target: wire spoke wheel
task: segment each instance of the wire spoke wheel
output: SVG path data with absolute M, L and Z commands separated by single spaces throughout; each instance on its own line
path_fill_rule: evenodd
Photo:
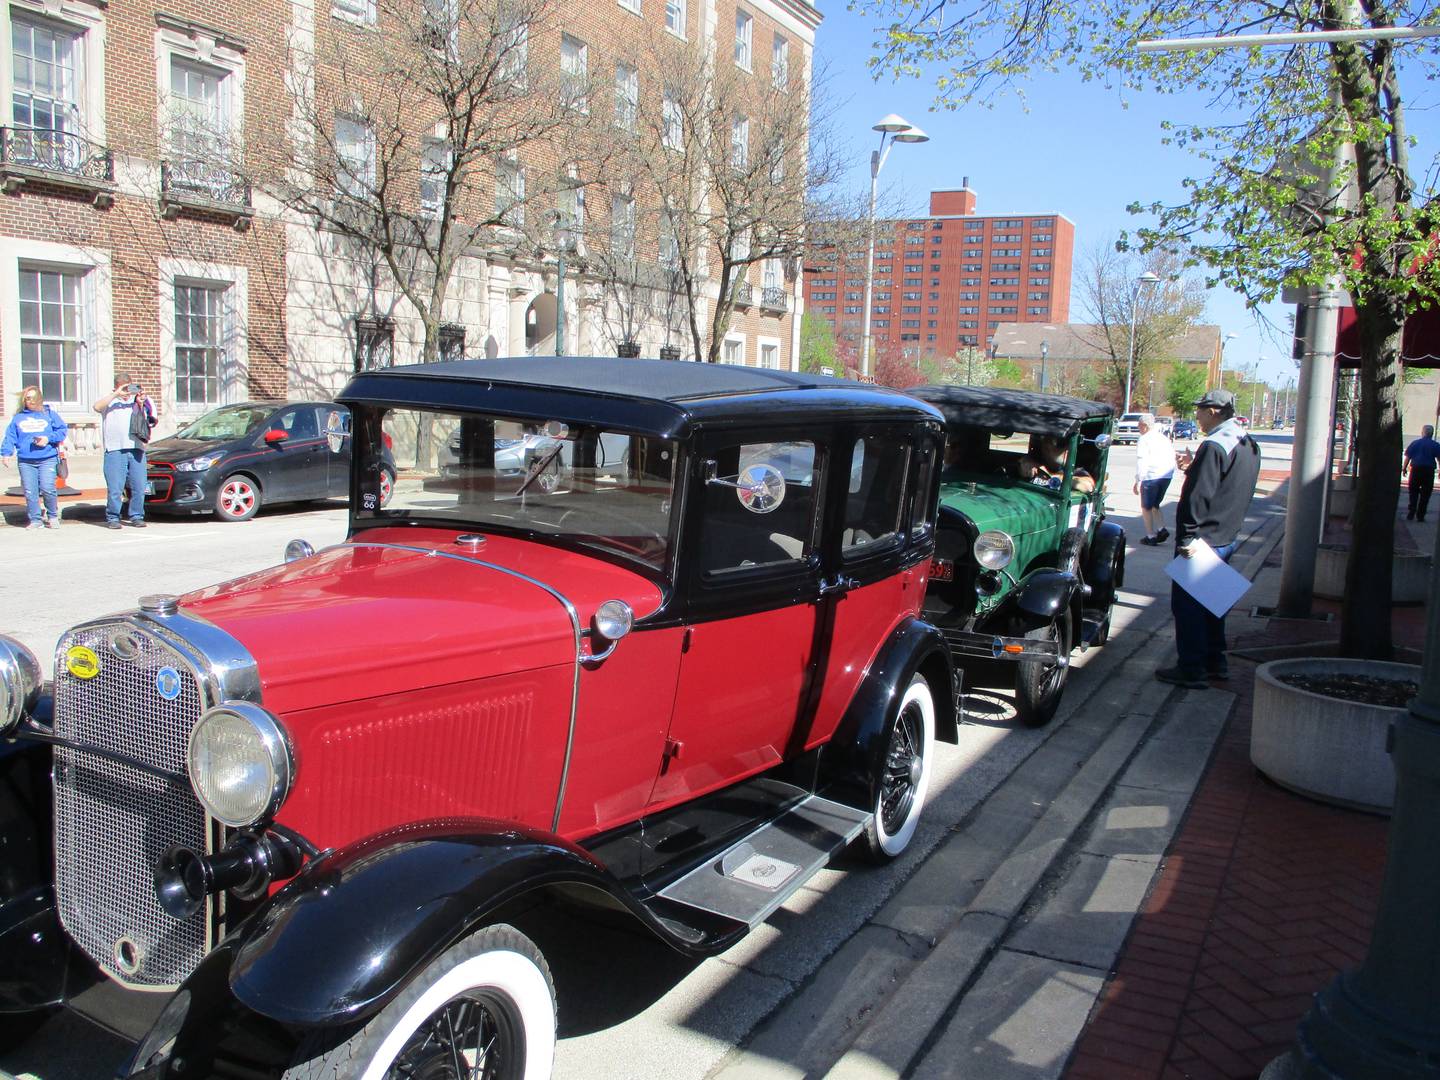
M 911 702 L 902 711 L 892 731 L 882 779 L 880 805 L 883 826 L 888 834 L 896 834 L 907 818 L 914 803 L 916 790 L 923 764 L 923 719 L 918 704 Z
M 454 998 L 433 1014 L 413 1033 L 386 1073 L 387 1080 L 518 1080 L 523 1074 L 523 1047 L 518 1019 L 509 1003 L 491 994 L 472 992 Z
M 873 815 L 865 831 L 865 851 L 874 862 L 885 863 L 903 853 L 914 836 L 925 801 L 934 746 L 935 708 L 929 685 L 923 675 L 915 674 L 899 701 L 893 719 L 888 721 L 888 732 L 876 734 L 883 739 L 883 755 L 872 764 Z

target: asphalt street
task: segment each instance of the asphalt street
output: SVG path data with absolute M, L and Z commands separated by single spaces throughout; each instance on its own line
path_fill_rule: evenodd
M 767 1017 L 796 996 L 921 866 L 949 831 L 1067 721 L 1066 713 L 1046 730 L 1029 730 L 1012 725 L 1005 692 L 982 690 L 969 696 L 959 746 L 940 746 L 929 802 L 911 848 L 894 864 L 877 869 L 843 858 L 817 876 L 768 921 L 726 954 L 697 964 L 629 931 L 580 927 L 548 948 L 560 990 L 561 1036 L 554 1075 L 561 1080 L 701 1080 L 723 1068 L 723 1060 Z M 0 528 L 0 555 L 7 572 L 0 581 L 0 630 L 26 642 L 49 668 L 56 637 L 76 622 L 132 607 L 140 594 L 156 592 L 178 593 L 277 563 L 287 540 L 303 536 L 318 547 L 344 539 L 345 510 L 331 504 L 321 509 L 269 510 L 247 523 L 225 524 L 205 518 L 153 522 L 147 530 L 113 532 L 80 518 L 54 531 L 27 531 L 16 527 Z M 1135 450 L 1118 446 L 1110 452 L 1109 511 L 1130 536 L 1126 585 L 1116 605 L 1112 640 L 1123 649 L 1168 627 L 1168 547 L 1138 547 L 1138 500 L 1131 492 Z M 21 1048 L 0 1057 L 0 1072 L 46 1080 L 99 1080 L 111 1077 L 126 1056 L 126 1044 L 71 1013 L 50 1018 Z M 1083 701 L 1115 669 L 1101 660 L 1109 648 L 1076 655 L 1066 695 Z M 1290 436 L 1262 435 L 1266 468 L 1288 468 Z M 1171 523 L 1179 476 L 1165 506 Z

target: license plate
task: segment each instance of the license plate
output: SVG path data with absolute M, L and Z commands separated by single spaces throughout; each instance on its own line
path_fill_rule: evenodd
M 146 482 L 145 489 L 145 496 L 153 496 L 155 493 L 155 486 L 153 482 Z

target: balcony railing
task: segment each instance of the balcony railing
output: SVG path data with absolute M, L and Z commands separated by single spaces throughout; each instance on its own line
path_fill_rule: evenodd
M 248 227 L 252 214 L 251 187 L 223 163 L 196 159 L 176 159 L 161 161 L 160 182 L 160 202 L 162 217 L 174 219 L 183 208 L 230 216 L 235 227 L 242 230 Z
M 766 286 L 761 289 L 761 307 L 766 310 L 780 312 L 788 311 L 788 295 L 783 287 Z
M 55 129 L 10 126 L 0 128 L 0 180 L 7 192 L 13 192 L 30 180 L 83 189 L 94 193 L 96 205 L 109 205 L 114 185 L 114 157 L 112 151 L 73 132 Z
M 753 302 L 753 286 L 748 282 L 740 281 L 735 283 L 732 288 L 732 294 L 734 305 L 741 307 L 750 307 Z

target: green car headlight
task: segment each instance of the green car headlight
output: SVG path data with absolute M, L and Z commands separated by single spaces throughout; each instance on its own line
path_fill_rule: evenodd
M 988 530 L 977 536 L 972 549 L 977 563 L 985 569 L 995 571 L 1000 570 L 1009 565 L 1014 555 L 1014 542 L 1008 534 L 1000 530 Z

